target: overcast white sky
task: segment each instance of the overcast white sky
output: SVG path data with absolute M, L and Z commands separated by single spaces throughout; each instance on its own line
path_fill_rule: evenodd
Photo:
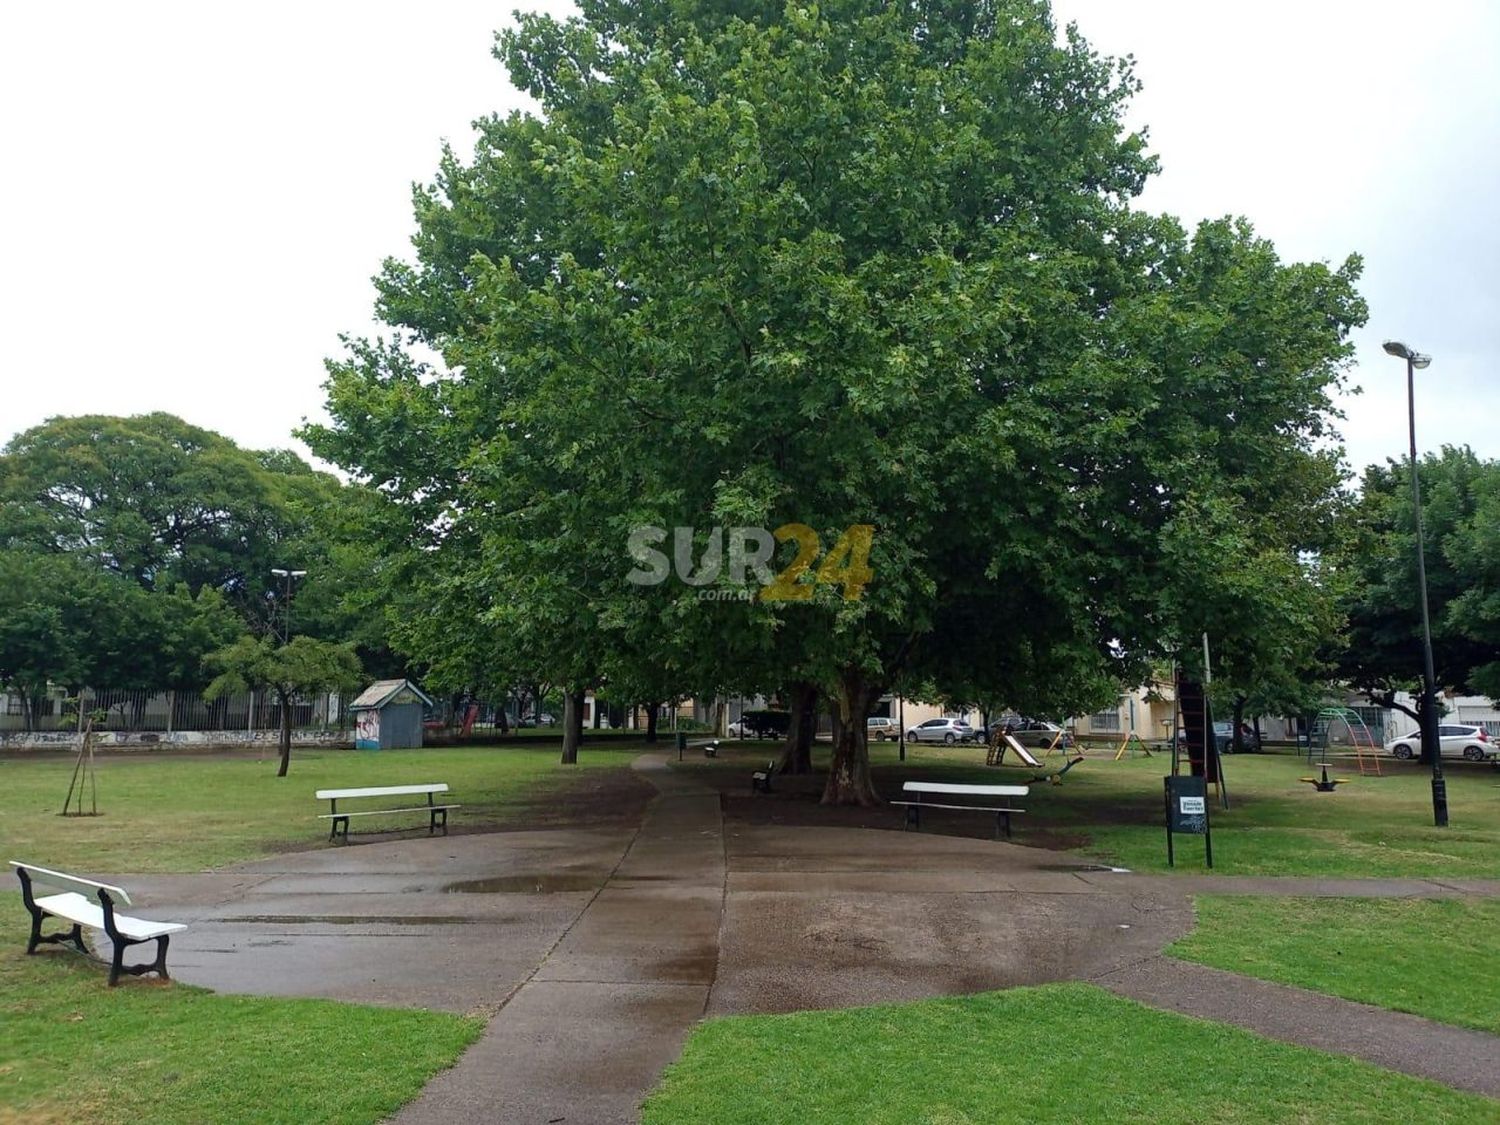
M 0 443 L 54 414 L 171 411 L 253 447 L 290 446 L 289 429 L 321 411 L 322 358 L 337 352 L 339 332 L 371 333 L 372 276 L 384 256 L 408 252 L 411 182 L 432 177 L 442 137 L 468 151 L 471 119 L 521 102 L 489 52 L 493 30 L 508 19 L 509 6 L 447 0 L 395 4 L 322 1 L 316 4 L 11 4 L 0 12 Z M 1060 20 L 1074 19 L 1099 50 L 1135 54 L 1146 88 L 1134 107 L 1165 169 L 1143 204 L 1188 219 L 1244 213 L 1290 259 L 1342 260 L 1351 250 L 1364 254 L 1371 325 L 1358 336 L 1361 395 L 1344 400 L 1346 440 L 1354 467 L 1405 451 L 1404 365 L 1380 352 L 1382 338 L 1399 337 L 1436 357 L 1419 386 L 1418 445 L 1467 442 L 1488 457 L 1500 453 L 1500 5 L 1490 0 L 1429 0 L 1423 5 L 1325 0 L 1226 5 L 1193 0 L 1055 0 Z

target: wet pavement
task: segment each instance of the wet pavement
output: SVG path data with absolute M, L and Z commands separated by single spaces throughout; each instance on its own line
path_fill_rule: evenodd
M 129 877 L 145 913 L 191 923 L 173 942 L 171 964 L 178 979 L 228 992 L 309 996 L 492 1016 L 482 1039 L 399 1115 L 397 1121 L 628 1122 L 697 1021 L 706 1016 L 851 1006 L 1071 979 L 1089 980 L 1148 1003 L 1218 1020 L 1500 1096 L 1500 1039 L 1161 958 L 1161 947 L 1191 929 L 1193 893 L 1431 896 L 1500 893 L 1495 881 L 1259 879 L 1216 876 L 1141 876 L 1059 861 L 1059 854 L 1005 843 L 930 834 L 725 822 L 718 793 L 672 771 L 660 755 L 645 755 L 635 768 L 659 790 L 637 828 L 574 828 L 391 840 L 284 855 L 215 874 Z

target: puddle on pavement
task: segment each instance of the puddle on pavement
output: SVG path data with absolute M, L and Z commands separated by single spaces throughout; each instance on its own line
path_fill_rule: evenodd
M 596 890 L 606 879 L 605 875 L 564 874 L 550 875 L 522 874 L 463 881 L 446 884 L 441 889 L 446 893 L 498 894 L 503 893 L 548 894 Z
M 1085 872 L 1120 873 L 1130 873 L 1130 869 L 1099 864 L 1053 864 L 1051 865 L 1039 865 L 1035 870 L 1054 872 L 1066 872 L 1070 873 Z
M 271 915 L 226 916 L 214 922 L 281 925 L 306 924 L 360 925 L 373 923 L 401 925 L 446 925 L 469 924 L 478 920 L 459 916 L 328 916 L 306 915 L 285 916 Z

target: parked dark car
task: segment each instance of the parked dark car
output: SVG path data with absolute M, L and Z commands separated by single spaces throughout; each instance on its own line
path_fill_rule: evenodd
M 1213 723 L 1215 739 L 1221 754 L 1235 752 L 1232 722 L 1226 721 Z M 1241 723 L 1241 743 L 1245 752 L 1258 752 L 1262 749 L 1260 741 L 1253 727 L 1249 724 Z

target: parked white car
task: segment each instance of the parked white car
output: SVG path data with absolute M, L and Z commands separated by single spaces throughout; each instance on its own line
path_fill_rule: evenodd
M 939 718 L 929 720 L 907 731 L 906 735 L 907 741 L 924 742 L 942 742 L 948 744 L 971 741 L 976 736 L 973 730 L 963 719 Z
M 1443 757 L 1462 757 L 1476 762 L 1496 757 L 1500 750 L 1482 726 L 1444 723 L 1438 727 L 1440 752 Z M 1421 735 L 1419 730 L 1386 743 L 1385 748 L 1399 759 L 1409 760 L 1421 754 Z

